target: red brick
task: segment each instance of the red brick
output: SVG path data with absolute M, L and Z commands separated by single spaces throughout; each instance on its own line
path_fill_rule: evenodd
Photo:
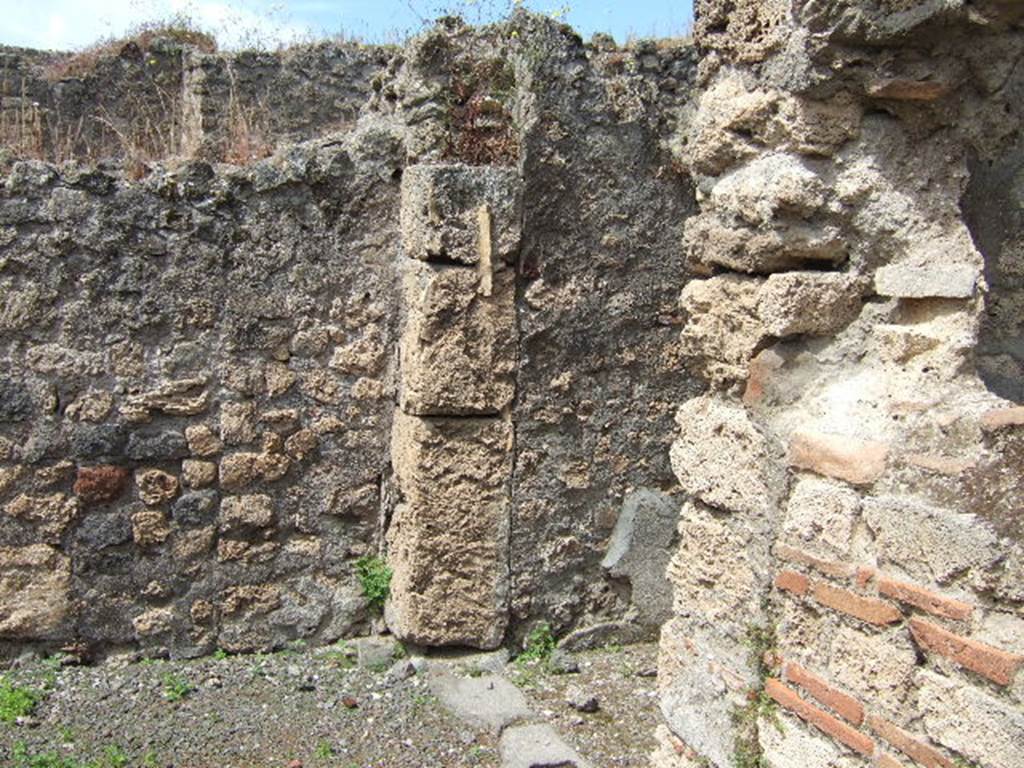
M 990 410 L 981 416 L 981 423 L 983 428 L 987 431 L 994 431 L 1009 426 L 1019 426 L 1024 425 L 1024 406 L 1016 406 L 1014 407 Z
M 777 588 L 785 590 L 801 596 L 806 595 L 809 584 L 809 579 L 802 574 L 792 571 L 785 570 L 778 573 L 775 578 L 774 583 Z
M 898 760 L 886 752 L 881 752 L 876 759 L 875 763 L 878 768 L 904 768 L 904 765 Z
M 819 603 L 852 616 L 868 623 L 879 625 L 895 623 L 903 618 L 902 613 L 892 604 L 875 598 L 862 596 L 845 589 L 836 587 L 820 582 L 814 582 L 813 587 L 813 596 Z
M 1001 685 L 1007 686 L 1011 684 L 1018 670 L 1024 662 L 1024 656 L 1009 653 L 980 642 L 959 636 L 939 626 L 921 619 L 913 618 L 910 622 L 911 631 L 915 640 L 923 649 L 942 655 L 963 667 Z
M 784 673 L 787 680 L 800 686 L 818 701 L 831 709 L 845 719 L 855 725 L 860 725 L 864 718 L 864 709 L 861 703 L 853 697 L 838 690 L 821 678 L 805 669 L 799 664 L 792 662 L 786 662 Z
M 855 571 L 855 565 L 823 559 L 807 552 L 779 542 L 774 549 L 776 555 L 782 559 L 804 565 L 813 568 L 826 575 L 838 578 L 844 578 L 851 577 Z
M 846 724 L 800 697 L 798 693 L 774 678 L 770 678 L 766 681 L 765 692 L 781 706 L 851 749 L 865 756 L 871 756 L 875 749 L 875 743 L 870 737 Z
M 860 589 L 865 589 L 870 582 L 877 575 L 877 571 L 873 568 L 866 566 L 859 566 L 856 570 L 856 574 L 855 578 L 857 587 Z
M 123 467 L 107 465 L 88 467 L 78 467 L 76 480 L 73 486 L 73 492 L 85 502 L 107 502 L 115 500 L 121 495 L 127 484 L 129 477 L 129 471 Z
M 904 603 L 909 604 L 935 615 L 957 620 L 965 620 L 970 618 L 973 608 L 970 604 L 932 592 L 917 585 L 899 581 L 883 576 L 879 576 L 878 587 L 880 593 Z
M 821 475 L 841 479 L 855 485 L 871 484 L 881 476 L 886 469 L 889 447 L 885 443 L 862 440 L 848 436 L 805 432 L 798 432 L 791 435 L 789 447 L 789 462 L 791 466 L 812 471 Z
M 954 763 L 934 748 L 917 740 L 913 736 L 889 721 L 876 715 L 868 714 L 867 721 L 868 726 L 893 747 L 906 755 L 925 768 L 955 768 Z

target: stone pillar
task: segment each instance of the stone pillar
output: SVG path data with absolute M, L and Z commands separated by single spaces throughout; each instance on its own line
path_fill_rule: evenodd
M 401 213 L 405 259 L 403 270 L 403 326 L 400 344 L 400 406 L 392 432 L 392 459 L 399 498 L 387 537 L 394 576 L 386 616 L 390 628 L 400 639 L 423 645 L 462 645 L 487 649 L 500 645 L 508 622 L 510 494 L 514 439 L 510 408 L 514 395 L 517 347 L 514 264 L 520 233 L 520 180 L 514 170 L 456 165 L 422 165 L 407 169 L 403 182 Z

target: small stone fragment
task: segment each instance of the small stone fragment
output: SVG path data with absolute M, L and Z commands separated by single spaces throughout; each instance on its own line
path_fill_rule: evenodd
M 570 686 L 566 692 L 566 701 L 570 707 L 578 711 L 588 713 L 597 712 L 600 707 L 598 697 L 577 686 Z
M 135 480 L 139 490 L 139 495 L 143 502 L 149 506 L 156 506 L 172 499 L 177 495 L 179 487 L 178 480 L 172 475 L 157 469 L 136 471 Z
M 192 455 L 200 457 L 210 457 L 222 451 L 223 443 L 207 425 L 194 425 L 186 428 L 185 434 L 189 449 Z

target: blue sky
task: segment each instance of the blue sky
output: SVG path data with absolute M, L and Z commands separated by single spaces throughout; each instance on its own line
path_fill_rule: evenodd
M 467 19 L 488 19 L 508 8 L 516 0 L 0 0 L 0 43 L 42 48 L 71 49 L 83 47 L 102 37 L 117 36 L 136 23 L 184 12 L 218 35 L 223 45 L 235 47 L 256 41 L 269 45 L 342 32 L 372 41 L 394 42 L 420 27 L 423 19 L 433 19 L 447 10 L 461 10 Z M 587 38 L 595 32 L 608 32 L 621 41 L 630 36 L 675 36 L 689 30 L 693 0 L 522 0 L 523 5 L 538 11 L 560 15 Z

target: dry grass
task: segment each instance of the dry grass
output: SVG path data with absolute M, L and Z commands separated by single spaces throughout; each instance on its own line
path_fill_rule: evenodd
M 144 57 L 157 39 L 169 40 L 180 45 L 194 47 L 204 52 L 211 53 L 217 51 L 217 42 L 213 35 L 199 28 L 189 16 L 179 14 L 166 19 L 144 23 L 132 29 L 125 36 L 102 39 L 80 51 L 71 54 L 50 64 L 44 71 L 44 77 L 52 83 L 64 79 L 85 77 L 94 71 L 101 62 L 119 57 Z

